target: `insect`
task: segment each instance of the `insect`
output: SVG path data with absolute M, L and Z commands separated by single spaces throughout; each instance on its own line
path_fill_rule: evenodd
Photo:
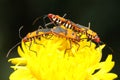
M 74 42 L 79 41 L 80 40 L 80 36 L 79 38 L 76 33 L 71 30 L 66 30 L 60 27 L 55 27 L 51 28 L 43 29 L 38 29 L 34 31 L 29 33 L 23 38 L 22 37 L 22 41 L 25 42 L 23 43 L 30 42 L 30 43 L 29 47 L 28 45 L 29 49 L 30 50 L 36 53 L 36 52 L 30 49 L 32 44 L 33 39 L 35 41 L 36 37 L 38 39 L 40 39 L 41 36 L 46 35 L 53 34 L 51 35 L 59 36 L 69 39 L 70 39 Z M 6 57 L 8 57 L 8 56 L 13 49 L 18 46 L 21 42 L 18 43 L 9 50 Z M 44 46 L 43 44 L 39 44 L 39 45 L 43 45 Z M 18 35 L 21 37 L 20 34 Z M 34 42 L 37 44 L 39 43 Z M 19 32 L 20 33 L 20 29 Z
M 90 29 L 90 26 L 88 27 L 83 26 L 78 24 L 76 24 L 73 22 L 69 20 L 64 18 L 65 17 L 60 17 L 59 15 L 49 14 L 48 15 L 49 20 L 50 18 L 51 23 L 55 24 L 56 25 L 62 25 L 66 27 L 64 28 L 71 29 L 74 31 L 79 33 L 86 34 L 86 35 L 88 38 L 88 40 L 90 40 L 94 42 L 99 44 L 100 42 L 101 44 L 101 41 L 97 33 Z
M 66 49 L 65 52 L 66 54 L 66 51 L 71 49 L 72 48 L 71 44 L 71 40 L 72 41 L 76 44 L 78 45 L 78 49 L 76 50 L 78 50 L 80 45 L 76 42 L 79 42 L 80 41 L 80 37 L 78 36 L 77 35 L 75 32 L 69 29 L 67 29 L 67 30 L 62 28 L 61 26 L 59 26 L 55 27 L 46 29 L 39 29 L 33 32 L 27 34 L 23 39 L 24 42 L 28 42 L 34 40 L 35 38 L 39 38 L 43 35 L 50 34 L 52 34 L 59 37 L 63 37 L 67 39 L 69 39 L 70 43 L 70 48 Z M 29 48 L 30 50 L 30 45 Z M 41 44 L 40 43 L 40 45 L 41 45 Z
M 59 26 L 56 27 L 44 29 L 39 29 L 30 33 L 29 33 L 22 39 L 24 43 L 25 42 L 29 42 L 33 40 L 35 40 L 35 38 L 39 38 L 44 35 L 51 34 L 55 35 L 56 36 L 63 37 L 67 39 L 70 39 L 74 42 L 78 41 L 79 42 L 80 41 L 80 37 L 79 36 L 78 37 L 76 33 L 71 30 L 67 30 L 62 28 Z
M 80 45 L 76 42 L 79 42 L 80 41 L 80 37 L 79 36 L 78 37 L 76 33 L 71 30 L 67 29 L 67 30 L 62 28 L 59 26 L 55 27 L 46 29 L 39 29 L 30 33 L 29 33 L 23 38 L 23 42 L 28 42 L 34 40 L 36 39 L 34 38 L 39 38 L 43 35 L 50 34 L 60 37 L 65 37 L 63 38 L 69 39 L 70 45 L 70 47 L 65 49 L 65 52 L 64 52 L 66 55 L 66 51 L 71 49 L 72 48 L 71 41 L 72 41 L 76 44 L 78 45 L 78 49 L 76 50 L 78 50 Z M 31 45 L 29 46 L 29 50 L 30 50 L 36 53 L 36 52 L 30 49 Z M 31 44 L 32 44 L 32 43 L 31 42 Z M 41 44 L 40 43 L 40 45 L 41 45 Z

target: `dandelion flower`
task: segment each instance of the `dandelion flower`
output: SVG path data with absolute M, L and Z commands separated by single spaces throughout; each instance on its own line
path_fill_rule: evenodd
M 10 80 L 112 80 L 116 78 L 117 78 L 117 75 L 115 73 L 111 73 L 109 72 L 114 66 L 115 62 L 113 61 L 112 60 L 112 56 L 110 53 L 104 62 L 103 60 L 101 63 L 102 53 L 102 49 L 103 49 L 105 45 L 102 45 L 97 48 L 94 48 L 97 46 L 94 43 L 86 40 L 81 40 L 80 42 L 76 43 L 71 40 L 53 35 L 53 36 L 49 38 L 41 37 L 41 40 L 35 39 L 35 41 L 29 42 L 24 43 L 23 40 L 21 43 L 22 47 L 18 46 L 18 52 L 20 56 L 19 58 L 15 58 L 9 59 L 9 63 L 10 62 L 15 65 L 14 66 L 10 66 L 15 70 L 10 76 Z

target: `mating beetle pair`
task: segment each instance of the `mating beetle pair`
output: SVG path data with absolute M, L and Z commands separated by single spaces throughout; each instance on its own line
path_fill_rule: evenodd
M 83 34 L 85 34 L 87 36 L 87 40 L 90 40 L 96 43 L 100 44 L 101 42 L 101 41 L 96 32 L 92 31 L 90 28 L 90 26 L 88 27 L 83 26 L 78 24 L 76 24 L 73 22 L 69 20 L 64 18 L 65 17 L 60 17 L 59 15 L 49 14 L 47 16 L 51 22 L 47 24 L 44 25 L 46 26 L 50 24 L 54 24 L 56 26 L 52 28 L 41 29 L 43 28 L 39 29 L 36 29 L 38 30 L 29 33 L 23 38 L 22 39 L 23 42 L 29 42 L 35 39 L 35 38 L 39 38 L 44 35 L 47 35 L 52 34 L 52 35 L 64 37 L 64 38 L 69 39 L 74 42 L 75 42 L 75 43 L 80 41 L 82 39 L 79 37 Z M 20 42 L 18 43 L 10 49 L 7 55 L 7 57 L 12 50 L 14 48 L 18 45 L 20 44 Z M 77 35 L 80 33 L 81 35 Z

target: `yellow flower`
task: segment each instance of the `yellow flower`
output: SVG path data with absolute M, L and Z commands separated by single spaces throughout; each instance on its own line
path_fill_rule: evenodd
M 50 38 L 48 34 L 47 38 L 45 37 L 41 37 L 41 40 L 35 39 L 35 41 L 23 43 L 25 42 L 22 41 L 22 47 L 18 46 L 18 52 L 20 56 L 19 58 L 15 58 L 9 59 L 10 62 L 16 65 L 14 66 L 10 66 L 15 70 L 10 76 L 10 80 L 112 80 L 118 77 L 117 76 L 117 75 L 109 72 L 113 67 L 115 63 L 116 62 L 112 61 L 112 55 L 110 54 L 105 61 L 100 62 L 102 57 L 102 49 L 103 49 L 105 45 L 102 45 L 97 48 L 94 48 L 97 46 L 92 42 L 88 41 L 84 39 L 77 43 L 65 38 L 52 35 Z

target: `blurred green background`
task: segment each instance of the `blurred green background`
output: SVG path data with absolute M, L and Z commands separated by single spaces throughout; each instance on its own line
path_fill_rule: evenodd
M 97 32 L 99 35 L 102 41 L 104 42 L 111 47 L 114 51 L 114 53 L 113 54 L 107 46 L 103 51 L 103 60 L 105 60 L 105 59 L 109 53 L 112 53 L 113 55 L 113 60 L 116 61 L 116 65 L 115 66 L 112 70 L 112 72 L 117 73 L 119 76 L 120 74 L 120 29 L 120 1 L 118 0 L 0 0 L 0 80 L 8 80 L 8 77 L 12 71 L 9 66 L 12 65 L 6 61 L 12 57 L 17 56 L 16 49 L 18 48 L 15 48 L 8 58 L 5 57 L 7 53 L 8 50 L 18 42 L 21 40 L 18 35 L 18 31 L 21 25 L 22 26 L 23 24 L 24 27 L 21 32 L 21 36 L 24 37 L 27 33 L 37 29 L 39 27 L 37 26 L 32 26 L 32 21 L 33 23 L 34 19 L 40 16 L 46 15 L 49 13 L 53 13 L 62 16 L 66 13 L 67 13 L 66 19 L 67 18 L 71 20 L 76 23 L 87 26 L 89 21 L 90 23 L 91 21 L 91 29 Z M 41 21 L 42 22 L 42 18 L 39 22 Z M 38 23 L 41 24 L 43 24 L 42 23 Z

